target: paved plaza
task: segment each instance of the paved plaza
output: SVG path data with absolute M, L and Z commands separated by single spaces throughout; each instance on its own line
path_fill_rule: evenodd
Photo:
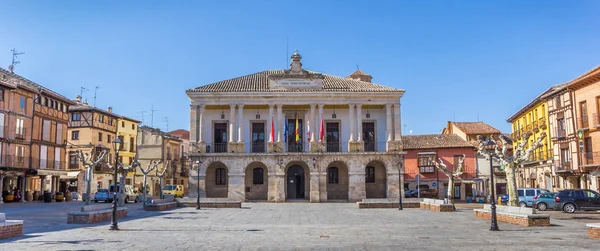
M 585 224 L 578 220 L 552 220 L 552 226 L 528 228 L 500 223 L 501 232 L 489 232 L 489 221 L 475 219 L 472 209 L 462 209 L 457 212 L 441 213 L 418 209 L 406 209 L 402 211 L 391 209 L 357 209 L 355 203 L 244 203 L 242 209 L 203 209 L 198 211 L 193 208 L 184 208 L 163 212 L 147 212 L 142 210 L 140 204 L 130 204 L 129 217 L 120 221 L 121 232 L 108 231 L 109 222 L 91 225 L 66 225 L 66 212 L 77 208 L 81 203 L 56 203 L 50 206 L 44 204 L 28 205 L 21 209 L 13 205 L 0 205 L 0 211 L 7 213 L 9 219 L 25 219 L 24 237 L 0 241 L 0 250 L 303 250 L 307 249 L 328 250 L 500 250 L 508 248 L 512 250 L 596 250 L 600 245 L 600 241 L 587 238 Z M 33 209 L 46 206 L 47 210 L 37 211 Z M 585 222 L 599 222 L 598 217 Z

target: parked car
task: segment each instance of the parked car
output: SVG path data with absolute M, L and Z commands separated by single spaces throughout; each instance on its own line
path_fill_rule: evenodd
M 173 195 L 176 197 L 183 197 L 184 195 L 184 189 L 183 185 L 166 185 L 163 189 L 163 194 L 166 195 Z
M 139 201 L 138 197 L 134 190 L 133 186 L 129 185 L 125 185 L 124 191 L 124 195 L 125 199 L 124 202 L 127 203 L 132 201 L 136 203 L 140 202 Z M 110 192 L 110 197 L 112 202 L 112 198 L 114 190 L 114 186 L 112 183 L 109 188 Z M 119 185 L 119 192 L 121 188 L 121 185 Z
M 95 194 L 94 198 L 94 202 L 96 203 L 99 201 L 110 202 L 108 203 L 112 202 L 112 195 L 109 191 L 108 189 L 98 189 L 98 190 Z
M 541 211 L 544 211 L 548 209 L 553 209 L 554 207 L 555 202 L 554 197 L 555 197 L 557 193 L 551 193 L 544 193 L 537 196 L 533 199 L 533 208 L 536 208 Z
M 532 207 L 533 205 L 533 199 L 537 196 L 544 193 L 549 193 L 549 191 L 545 189 L 535 188 L 518 188 L 517 191 L 519 199 L 518 200 L 518 205 L 522 207 Z M 501 200 L 502 204 L 508 204 L 509 199 L 509 195 L 507 194 L 503 196 L 501 196 Z
M 557 210 L 561 210 L 567 213 L 573 213 L 577 210 L 600 210 L 600 193 L 591 190 L 581 189 L 568 189 L 560 192 L 556 195 L 555 200 L 555 204 L 554 208 Z

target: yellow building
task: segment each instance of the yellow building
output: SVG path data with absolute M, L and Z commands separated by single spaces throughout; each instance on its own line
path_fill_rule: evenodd
M 543 141 L 543 146 L 530 155 L 530 159 L 522 164 L 522 169 L 518 169 L 516 178 L 518 187 L 542 188 L 553 191 L 558 189 L 558 184 L 554 184 L 555 176 L 553 169 L 553 157 L 550 128 L 548 118 L 548 110 L 546 105 L 546 101 L 542 99 L 543 95 L 553 90 L 552 87 L 535 98 L 529 103 L 506 120 L 512 124 L 512 139 L 516 144 L 521 143 L 526 132 L 531 134 L 526 147 L 531 147 L 535 141 L 539 138 L 542 133 L 546 132 L 546 137 Z
M 136 156 L 137 144 L 137 132 L 140 121 L 125 117 L 121 116 L 122 117 L 117 118 L 117 137 L 121 139 L 123 143 L 120 150 L 119 155 L 119 161 L 126 167 L 131 166 L 133 161 Z M 135 173 L 134 171 L 127 174 L 126 184 L 131 185 L 135 183 Z

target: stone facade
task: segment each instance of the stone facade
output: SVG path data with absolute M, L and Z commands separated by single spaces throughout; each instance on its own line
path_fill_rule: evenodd
M 15 237 L 22 236 L 23 226 L 22 222 L 21 224 L 8 224 L 0 226 L 0 239 L 6 239 Z
M 105 210 L 94 211 L 84 212 L 72 212 L 68 213 L 67 224 L 91 224 L 106 221 L 110 221 L 112 216 L 112 211 L 110 208 Z M 117 218 L 121 218 L 126 217 L 128 212 L 127 208 L 117 208 Z
M 400 187 L 400 172 L 398 163 L 399 153 L 323 153 L 319 154 L 305 153 L 263 154 L 234 154 L 206 154 L 200 168 L 200 196 L 212 198 L 226 198 L 243 201 L 247 200 L 262 199 L 272 202 L 283 202 L 296 199 L 304 199 L 314 202 L 325 202 L 331 200 L 338 200 L 359 201 L 365 198 L 398 198 Z M 264 180 L 265 185 L 262 189 L 252 190 L 258 186 L 253 184 L 251 179 L 244 175 L 251 169 L 263 166 Z M 301 169 L 303 178 L 299 178 L 303 183 L 300 187 L 304 193 L 300 192 L 289 194 L 294 183 L 296 175 L 289 172 L 292 167 Z M 197 171 L 192 171 L 190 178 L 190 190 L 189 197 L 197 197 Z M 225 168 L 227 178 L 226 185 L 216 184 L 217 175 L 215 170 L 219 168 Z M 332 183 L 328 180 L 327 169 L 337 166 L 339 179 L 337 183 Z M 367 182 L 365 170 L 367 166 L 375 166 L 375 182 Z M 314 157 L 316 160 L 315 164 L 311 163 Z M 294 196 L 300 194 L 305 196 Z

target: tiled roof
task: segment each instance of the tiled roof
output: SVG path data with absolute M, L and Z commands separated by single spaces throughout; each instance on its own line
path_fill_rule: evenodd
M 543 102 L 543 97 L 548 94 L 555 90 L 555 89 L 560 87 L 562 85 L 557 85 L 551 87 L 543 92 L 526 105 L 517 111 L 517 112 L 507 119 L 507 122 L 511 123 L 513 121 L 523 114 L 536 105 L 541 102 Z
M 175 130 L 167 133 L 178 137 L 179 137 L 183 139 L 188 140 L 190 139 L 190 132 L 188 130 L 182 129 L 177 129 L 179 130 Z
M 453 134 L 430 134 L 428 135 L 406 135 L 402 136 L 403 146 L 404 150 L 417 149 L 422 149 L 445 148 L 473 148 L 473 145 L 463 139 L 457 135 Z
M 350 76 L 355 75 L 361 75 L 370 76 L 370 75 L 365 73 L 358 69 L 357 70 L 350 75 Z
M 269 70 L 221 81 L 188 90 L 188 92 L 405 92 L 403 90 L 363 81 L 324 74 L 308 71 L 311 74 L 319 74 L 323 76 L 323 89 L 269 89 L 269 76 L 274 75 L 283 75 L 285 70 Z
M 61 99 L 61 101 L 71 103 L 72 105 L 72 100 L 47 88 L 32 81 L 21 76 L 17 74 L 15 74 L 2 68 L 0 68 L 0 73 L 13 77 L 19 80 L 18 86 L 28 89 L 34 92 L 38 92 L 46 94 L 53 96 L 58 99 Z
M 585 86 L 600 80 L 600 65 L 599 65 L 583 74 L 572 80 L 567 83 L 568 87 L 574 89 L 578 89 Z
M 182 140 L 181 138 L 174 135 L 172 135 L 161 130 L 157 128 L 153 128 L 148 126 L 141 126 L 137 129 L 144 131 L 150 131 L 151 133 L 155 133 L 160 135 L 166 138 L 172 139 L 180 141 Z
M 89 104 L 78 101 L 74 101 L 75 103 L 76 104 L 69 107 L 69 112 L 78 111 L 93 111 L 103 113 L 112 116 L 116 118 L 121 118 L 140 123 L 141 121 L 124 116 L 105 110 L 89 105 Z
M 462 131 L 467 134 L 497 134 L 501 133 L 499 130 L 485 123 L 481 122 L 450 122 L 452 123 Z

